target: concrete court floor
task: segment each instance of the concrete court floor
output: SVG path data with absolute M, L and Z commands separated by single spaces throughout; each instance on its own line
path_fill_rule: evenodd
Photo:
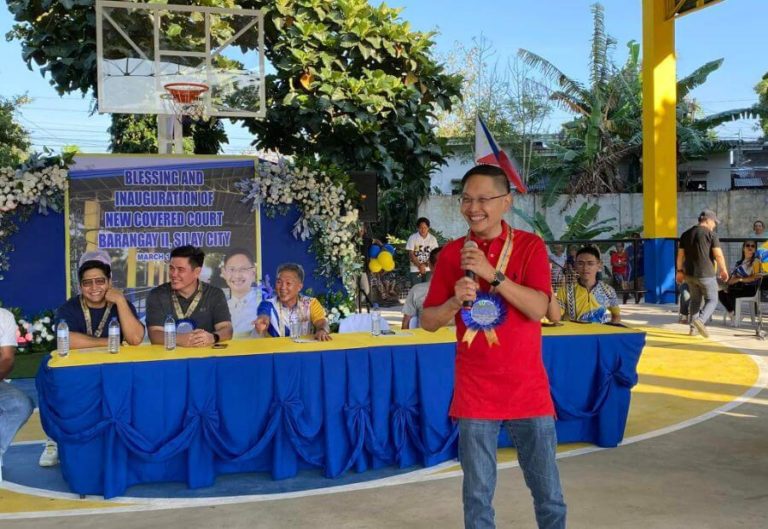
M 559 463 L 569 514 L 569 528 L 656 529 L 695 528 L 699 529 L 768 528 L 768 392 L 764 389 L 747 402 L 704 422 L 664 435 L 617 448 L 561 459 Z M 310 529 L 417 528 L 462 528 L 461 477 L 301 498 L 196 508 L 22 520 L 3 520 L 1 528 L 142 528 L 153 527 L 193 529 L 202 528 L 306 528 Z M 518 467 L 500 470 L 495 504 L 498 527 L 535 528 L 530 498 Z M 710 328 L 712 339 L 756 356 L 768 357 L 768 343 L 749 336 L 748 321 L 742 329 L 723 328 L 719 314 Z M 625 305 L 625 320 L 685 332 L 671 306 Z

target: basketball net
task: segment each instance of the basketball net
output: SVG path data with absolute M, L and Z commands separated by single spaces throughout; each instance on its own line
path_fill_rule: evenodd
M 188 116 L 195 121 L 204 120 L 208 118 L 205 107 L 203 96 L 209 89 L 208 85 L 202 83 L 186 82 L 176 82 L 163 85 L 166 91 L 163 97 L 178 123 L 182 123 L 183 116 Z

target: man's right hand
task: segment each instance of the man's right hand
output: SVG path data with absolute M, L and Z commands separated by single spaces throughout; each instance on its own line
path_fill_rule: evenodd
M 261 316 L 253 321 L 254 328 L 257 334 L 261 336 L 264 336 L 268 328 L 269 322 L 269 318 L 265 316 Z
M 465 276 L 457 281 L 454 288 L 455 297 L 461 305 L 466 301 L 476 301 L 478 285 L 473 279 Z
M 679 271 L 677 271 L 675 276 L 675 280 L 677 284 L 681 284 L 683 283 L 685 278 L 685 274 L 683 272 Z

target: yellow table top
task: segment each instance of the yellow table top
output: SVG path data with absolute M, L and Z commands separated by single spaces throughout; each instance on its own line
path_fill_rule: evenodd
M 172 351 L 166 351 L 162 345 L 143 344 L 136 346 L 122 345 L 118 354 L 109 354 L 105 348 L 95 348 L 71 351 L 67 357 L 59 357 L 54 350 L 47 366 L 54 368 L 151 361 L 175 360 L 195 358 L 226 357 L 265 354 L 316 352 L 387 346 L 396 346 L 453 343 L 456 339 L 454 327 L 444 327 L 433 333 L 418 329 L 397 332 L 393 335 L 383 335 L 375 337 L 367 333 L 332 334 L 332 341 L 322 342 L 311 340 L 297 343 L 288 338 L 239 339 L 228 341 L 225 349 L 204 348 L 189 348 L 179 347 Z M 577 324 L 566 322 L 561 326 L 543 328 L 543 336 L 595 335 L 643 333 L 635 329 L 593 324 Z

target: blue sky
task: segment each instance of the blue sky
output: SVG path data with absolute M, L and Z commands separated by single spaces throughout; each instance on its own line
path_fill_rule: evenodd
M 590 7 L 594 0 L 475 0 L 471 2 L 455 0 L 393 0 L 387 4 L 404 8 L 401 16 L 419 30 L 436 30 L 440 34 L 435 38 L 438 53 L 449 53 L 456 41 L 469 46 L 473 37 L 483 36 L 494 45 L 501 65 L 519 49 L 525 48 L 548 59 L 572 77 L 583 80 L 587 78 L 588 51 L 592 24 Z M 725 63 L 694 95 L 706 113 L 751 105 L 758 99 L 752 88 L 768 70 L 768 33 L 765 26 L 768 19 L 768 0 L 726 0 L 721 3 L 682 18 L 677 21 L 676 38 L 679 75 L 685 75 L 709 60 L 724 57 Z M 1 38 L 0 43 L 0 75 L 3 80 L 0 95 L 7 97 L 27 92 L 34 101 L 23 109 L 20 120 L 31 133 L 36 149 L 46 145 L 58 149 L 62 144 L 77 143 L 87 152 L 106 152 L 108 117 L 90 114 L 90 99 L 74 94 L 60 98 L 38 71 L 29 71 L 21 59 L 20 45 Z M 619 41 L 614 57 L 621 63 L 626 56 L 624 44 L 631 39 L 641 41 L 641 0 L 603 0 L 607 31 Z M 722 136 L 753 138 L 759 136 L 752 121 L 739 121 L 724 126 L 718 131 Z M 226 153 L 239 153 L 248 148 L 250 140 L 246 129 L 228 126 L 230 145 L 225 148 Z M 0 9 L 0 30 L 4 33 L 11 28 L 13 21 L 4 4 Z M 563 120 L 568 117 L 558 110 L 554 118 Z

